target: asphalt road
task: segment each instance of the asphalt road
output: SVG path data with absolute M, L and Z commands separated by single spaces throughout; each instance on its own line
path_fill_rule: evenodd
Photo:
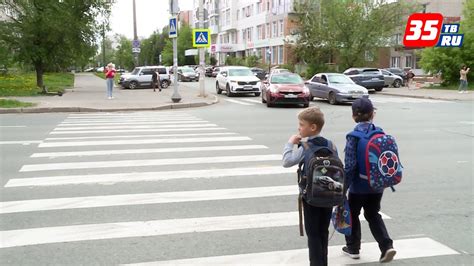
M 0 265 L 106 265 L 164 261 L 194 258 L 186 263 L 209 265 L 202 257 L 224 264 L 293 263 L 306 265 L 306 239 L 298 235 L 296 208 L 296 178 L 294 173 L 280 167 L 282 149 L 290 135 L 297 132 L 296 115 L 302 108 L 296 106 L 268 108 L 256 97 L 227 97 L 221 94 L 219 103 L 210 107 L 161 112 L 63 114 L 13 114 L 0 116 L 1 182 L 0 245 Z M 473 105 L 468 102 L 453 102 L 391 97 L 372 94 L 371 98 L 377 108 L 375 123 L 397 139 L 405 175 L 395 194 L 387 190 L 381 206 L 389 232 L 399 253 L 392 265 L 471 265 L 473 250 L 472 238 L 473 170 Z M 332 106 L 324 101 L 315 101 L 325 114 L 326 122 L 322 134 L 335 142 L 339 150 L 343 151 L 345 135 L 354 127 L 349 105 Z M 377 263 L 379 253 L 373 245 L 374 240 L 364 221 L 362 259 L 356 262 L 341 255 L 339 245 L 344 245 L 343 237 L 336 233 L 330 241 L 330 265 L 357 263 Z M 206 79 L 208 93 L 214 93 L 213 79 Z M 187 87 L 197 90 L 198 83 L 188 83 Z

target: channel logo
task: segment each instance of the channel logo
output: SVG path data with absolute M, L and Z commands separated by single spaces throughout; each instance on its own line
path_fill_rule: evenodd
M 464 34 L 458 34 L 460 26 L 459 24 L 443 24 L 443 16 L 439 13 L 415 13 L 409 16 L 407 23 L 403 43 L 407 47 L 431 47 L 435 46 L 440 47 L 461 47 L 464 39 Z

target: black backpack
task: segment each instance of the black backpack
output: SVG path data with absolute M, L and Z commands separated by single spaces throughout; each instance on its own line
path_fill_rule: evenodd
M 321 137 L 317 137 L 306 142 L 302 142 L 304 149 L 304 160 L 299 164 L 298 171 L 298 181 L 300 193 L 299 198 L 300 224 L 300 233 L 302 236 L 302 198 L 308 204 L 315 207 L 320 207 L 331 208 L 342 204 L 344 200 L 344 195 L 346 190 L 344 169 L 342 161 L 338 157 L 336 149 L 331 142 Z

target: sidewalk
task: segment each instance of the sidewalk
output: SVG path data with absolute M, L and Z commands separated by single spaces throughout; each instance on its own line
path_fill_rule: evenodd
M 33 113 L 56 112 L 101 112 L 124 111 L 153 110 L 176 109 L 181 108 L 207 106 L 218 102 L 218 98 L 213 95 L 209 95 L 205 98 L 198 96 L 199 91 L 180 82 L 178 91 L 182 98 L 179 103 L 173 103 L 171 99 L 173 92 L 173 85 L 159 92 L 157 88 L 156 92 L 149 88 L 131 90 L 114 87 L 113 93 L 114 99 L 110 100 L 106 98 L 106 81 L 92 74 L 78 73 L 75 77 L 75 85 L 73 89 L 68 89 L 63 96 L 12 97 L 8 98 L 26 102 L 37 103 L 37 106 L 26 108 L 0 108 L 0 113 Z
M 410 90 L 406 87 L 401 87 L 399 88 L 384 88 L 382 92 L 378 92 L 375 94 L 386 95 L 404 97 L 418 98 L 433 99 L 441 100 L 462 101 L 474 101 L 474 92 L 470 91 L 466 94 L 459 94 L 457 90 L 430 89 L 419 88 Z

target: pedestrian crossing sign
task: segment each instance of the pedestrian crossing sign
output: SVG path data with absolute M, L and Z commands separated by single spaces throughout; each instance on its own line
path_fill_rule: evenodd
M 177 36 L 177 17 L 171 17 L 169 21 L 169 38 L 176 38 Z
M 193 29 L 193 47 L 210 47 L 211 42 L 210 37 L 210 30 L 208 29 Z

